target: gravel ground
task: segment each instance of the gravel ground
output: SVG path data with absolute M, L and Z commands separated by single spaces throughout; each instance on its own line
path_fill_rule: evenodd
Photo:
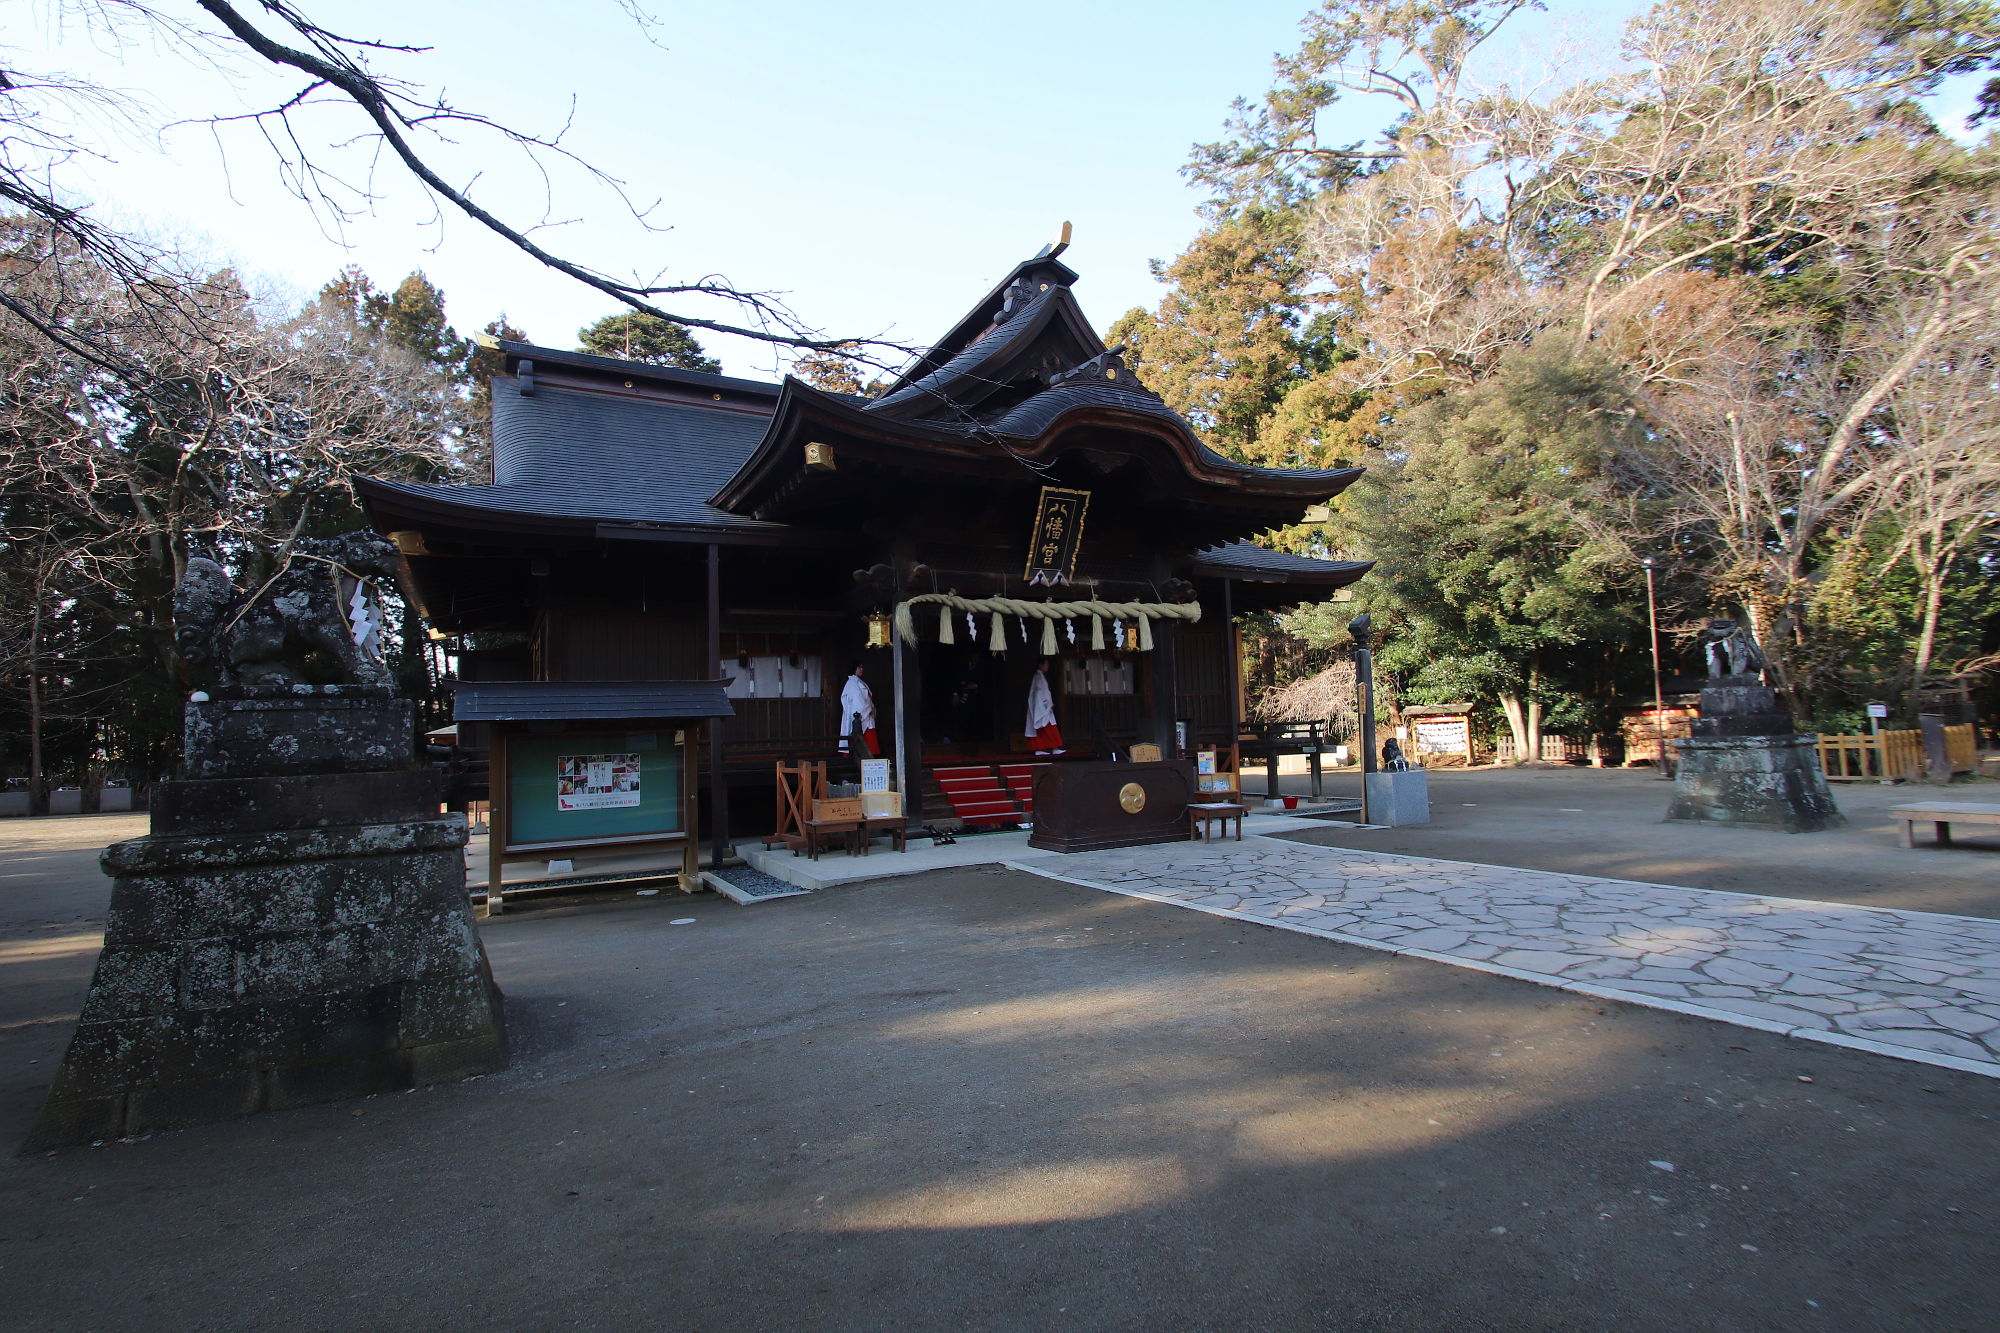
M 707 895 L 549 899 L 484 925 L 517 1042 L 513 1067 L 478 1081 L 0 1163 L 0 1284 L 8 1329 L 680 1328 L 685 1329 L 1987 1330 L 2000 1324 L 2000 1276 L 1994 1272 L 1998 1082 L 1612 1003 L 978 867 L 738 907 Z M 24 1132 L 86 984 L 105 887 L 87 869 L 113 821 L 65 820 L 54 838 L 0 825 L 0 1130 Z M 1920 852 L 1898 893 L 1971 895 L 1972 884 L 1922 873 Z M 1770 835 L 1760 845 L 1794 856 L 1809 840 Z

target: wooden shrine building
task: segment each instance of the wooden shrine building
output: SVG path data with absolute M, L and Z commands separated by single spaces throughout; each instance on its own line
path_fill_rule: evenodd
M 519 731 L 512 774 L 493 773 L 495 807 L 510 806 L 504 850 L 524 856 L 567 845 L 684 840 L 691 861 L 695 791 L 735 838 L 769 832 L 774 762 L 839 758 L 841 687 L 857 660 L 875 697 L 881 745 L 917 822 L 948 809 L 938 776 L 990 770 L 987 818 L 1022 796 L 1004 771 L 1026 757 L 1025 706 L 1032 675 L 1045 655 L 1067 762 L 1100 760 L 1149 742 L 1169 761 L 1235 741 L 1242 702 L 1233 617 L 1326 599 L 1368 567 L 1270 552 L 1250 540 L 1339 494 L 1359 470 L 1280 471 L 1247 466 L 1218 456 L 1095 335 L 1079 308 L 1058 245 L 1019 265 L 877 399 L 659 367 L 505 341 L 506 373 L 493 381 L 492 484 L 361 483 L 369 517 L 407 555 L 409 588 L 434 631 L 471 636 L 461 660 L 459 719 Z

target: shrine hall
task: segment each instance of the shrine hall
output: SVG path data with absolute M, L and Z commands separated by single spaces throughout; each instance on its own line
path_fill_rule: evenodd
M 368 517 L 406 556 L 406 590 L 435 634 L 460 637 L 455 695 L 461 745 L 489 752 L 493 862 L 612 847 L 678 848 L 692 874 L 697 835 L 707 836 L 719 866 L 732 841 L 771 835 L 781 771 L 886 783 L 911 826 L 1019 825 L 1070 831 L 1058 850 L 1157 839 L 1184 821 L 1197 752 L 1227 769 L 1244 713 L 1237 617 L 1327 599 L 1369 568 L 1261 548 L 1258 535 L 1301 520 L 1353 483 L 1360 470 L 1273 470 L 1234 462 L 1215 452 L 1092 331 L 1057 243 L 1015 268 L 874 398 L 824 392 L 792 377 L 773 384 L 501 341 L 506 371 L 492 381 L 492 473 L 489 485 L 360 482 Z

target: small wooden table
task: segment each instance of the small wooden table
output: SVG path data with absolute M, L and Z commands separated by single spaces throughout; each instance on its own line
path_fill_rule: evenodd
M 1216 826 L 1220 825 L 1226 830 L 1230 821 L 1234 820 L 1235 840 L 1242 841 L 1242 820 L 1248 809 L 1243 803 L 1225 802 L 1189 803 L 1187 807 L 1190 824 L 1190 838 L 1197 840 L 1214 840 Z
M 1914 825 L 1919 822 L 1934 822 L 1937 845 L 1943 846 L 1951 843 L 1950 827 L 1951 823 L 2000 825 L 2000 804 L 1961 802 L 1927 802 L 1893 806 L 1890 813 L 1902 822 L 1904 847 L 1914 847 Z

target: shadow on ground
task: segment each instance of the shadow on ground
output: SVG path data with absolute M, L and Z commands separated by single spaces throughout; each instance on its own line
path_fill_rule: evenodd
M 486 937 L 516 1025 L 517 1063 L 506 1073 L 451 1087 L 296 1112 L 0 1166 L 0 1263 L 15 1327 L 304 1326 L 321 1328 L 659 1326 L 694 1329 L 852 1328 L 1827 1329 L 1990 1328 L 2000 1296 L 1991 1264 L 2000 1083 L 1613 1004 L 1001 871 L 972 869 L 739 907 L 706 897 L 561 901 L 491 922 Z M 52 1060 L 65 1028 L 0 1028 L 0 1061 Z M 33 1103 L 10 1094 L 0 1130 L 19 1138 Z M 88 959 L 66 954 L 73 1008 Z

